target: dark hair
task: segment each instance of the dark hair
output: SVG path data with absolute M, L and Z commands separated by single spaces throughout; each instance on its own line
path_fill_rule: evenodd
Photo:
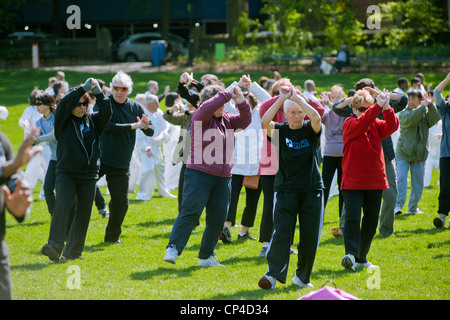
M 356 91 L 355 89 L 351 89 L 349 90 L 347 95 L 349 96 L 347 97 L 353 97 L 355 95 Z
M 48 93 L 46 92 L 39 92 L 35 98 L 36 104 L 40 104 L 44 105 L 49 106 L 51 111 L 52 111 L 53 113 L 56 108 L 56 101 L 54 97 Z
M 29 98 L 28 99 L 29 104 L 32 105 L 36 105 L 36 97 L 39 93 L 43 92 L 43 91 L 36 88 L 34 88 L 30 94 Z
M 257 98 L 252 92 L 246 91 L 242 93 L 245 99 L 247 99 L 252 108 L 254 108 L 257 104 Z
M 408 84 L 408 80 L 404 77 L 400 77 L 397 82 L 399 87 L 403 84 Z
M 419 78 L 415 77 L 414 76 L 411 80 L 411 85 L 415 84 L 416 83 L 421 83 L 421 80 Z
M 415 96 L 419 98 L 420 100 L 422 97 L 422 92 L 420 90 L 416 89 L 412 89 L 407 92 L 408 97 L 413 96 Z
M 53 89 L 56 96 L 58 94 L 58 90 L 63 87 L 63 82 L 59 81 L 56 81 L 53 85 Z
M 172 107 L 174 104 L 176 99 L 178 99 L 180 97 L 178 93 L 174 92 L 168 92 L 165 98 L 165 103 L 167 107 Z
M 369 87 L 375 89 L 375 85 L 373 80 L 369 78 L 362 78 L 354 85 L 354 89 L 357 91 L 362 89 L 365 87 Z

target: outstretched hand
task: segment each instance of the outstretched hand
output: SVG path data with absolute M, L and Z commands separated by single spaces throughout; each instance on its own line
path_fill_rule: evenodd
M 29 188 L 22 185 L 22 182 L 20 178 L 18 178 L 16 188 L 12 194 L 10 190 L 5 184 L 2 188 L 2 193 L 3 191 L 6 206 L 9 212 L 14 215 L 17 219 L 23 218 L 28 208 L 33 201 L 31 194 L 31 192 Z

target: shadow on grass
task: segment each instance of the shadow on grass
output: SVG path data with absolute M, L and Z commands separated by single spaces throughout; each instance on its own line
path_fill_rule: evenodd
M 285 293 L 298 292 L 298 298 L 310 292 L 312 290 L 309 288 L 299 288 L 298 286 L 288 282 L 285 284 L 277 283 L 275 288 L 270 290 L 264 290 L 258 287 L 257 280 L 255 283 L 255 289 L 250 289 L 238 291 L 234 293 L 226 294 L 218 294 L 211 297 L 211 300 L 263 300 L 267 296 L 271 295 L 276 294 L 276 295 Z
M 194 271 L 198 271 L 200 267 L 194 266 L 189 267 L 181 269 L 177 269 L 168 267 L 162 267 L 152 270 L 143 271 L 139 272 L 132 272 L 130 275 L 131 279 L 134 280 L 144 281 L 149 280 L 155 277 L 174 278 L 172 277 L 180 278 L 185 277 L 189 277 Z

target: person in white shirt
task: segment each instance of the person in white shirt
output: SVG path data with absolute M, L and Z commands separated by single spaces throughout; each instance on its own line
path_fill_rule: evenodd
M 30 160 L 24 174 L 24 180 L 26 180 L 31 191 L 33 191 L 39 181 L 44 181 L 47 168 L 50 158 L 51 153 L 48 144 L 42 144 L 43 150 Z M 29 105 L 24 111 L 18 122 L 19 126 L 24 130 L 24 138 L 33 130 L 36 121 L 40 119 L 43 116 L 37 111 L 35 98 L 43 90 L 34 89 L 31 93 L 28 100 L 29 101 Z M 39 199 L 45 199 L 43 187 L 42 186 L 40 193 Z
M 309 79 L 310 80 L 306 80 L 304 84 L 305 90 L 303 91 L 303 95 L 309 99 L 315 100 L 315 101 L 319 102 L 319 99 L 315 96 L 316 92 L 316 87 L 314 81 Z
M 143 169 L 139 183 L 139 190 L 136 197 L 136 200 L 148 201 L 152 198 L 156 184 L 158 184 L 158 195 L 161 197 L 176 198 L 176 196 L 171 194 L 166 185 L 164 179 L 165 165 L 161 145 L 166 127 L 166 121 L 162 118 L 163 113 L 159 108 L 159 104 L 158 97 L 152 94 L 147 94 L 144 103 L 146 115 L 154 126 L 154 134 L 151 138 L 143 134 L 138 131 L 136 141 L 136 146 L 137 152 L 143 167 Z

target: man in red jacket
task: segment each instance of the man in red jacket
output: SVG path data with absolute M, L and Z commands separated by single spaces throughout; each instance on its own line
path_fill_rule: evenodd
M 394 111 L 390 106 L 388 93 L 385 91 L 378 96 L 373 106 L 373 99 L 366 90 L 358 90 L 354 97 L 352 105 L 353 114 L 347 118 L 343 125 L 343 137 L 342 186 L 346 216 L 344 234 L 344 239 L 346 255 L 342 259 L 341 264 L 348 269 L 355 270 L 355 267 L 372 265 L 366 259 L 373 237 L 376 232 L 383 190 L 388 188 L 385 169 L 383 152 L 381 140 L 389 136 L 398 129 L 399 122 Z M 382 108 L 385 121 L 377 118 Z M 364 215 L 361 223 L 361 208 L 363 208 Z

